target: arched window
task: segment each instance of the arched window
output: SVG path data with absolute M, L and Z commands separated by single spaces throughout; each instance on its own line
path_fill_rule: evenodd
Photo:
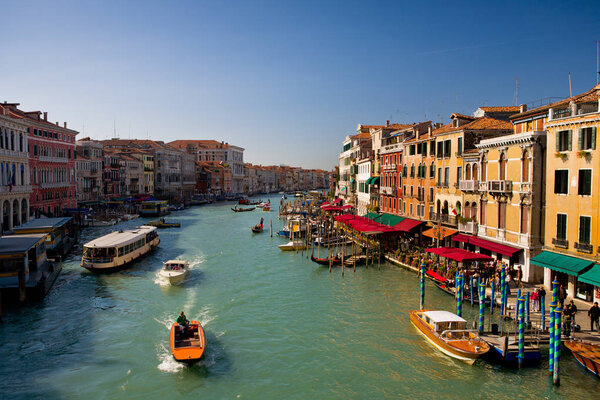
M 461 203 L 462 202 L 458 201 L 456 203 L 456 211 L 457 215 L 461 215 L 462 210 Z
M 436 210 L 438 214 L 441 213 L 441 203 L 439 199 L 438 198 L 436 206 Z
M 472 174 L 473 180 L 478 180 L 478 166 L 475 162 L 472 166 Z
M 466 201 L 468 202 L 465 202 L 464 211 L 464 216 L 465 218 L 469 218 L 471 217 L 471 213 L 470 202 Z
M 13 131 L 11 131 L 11 142 L 10 149 L 14 151 L 15 149 L 15 136 Z
M 529 154 L 527 150 L 523 152 L 522 163 L 522 182 L 529 182 L 530 180 L 529 176 L 530 174 L 529 170 L 530 165 Z
M 465 180 L 471 180 L 471 164 L 467 164 L 465 167 Z
M 435 164 L 433 161 L 430 166 L 429 178 L 434 179 L 435 179 Z
M 506 178 L 506 158 L 504 154 L 505 153 L 501 153 L 499 159 L 499 180 L 505 180 Z
M 413 177 L 415 176 L 415 167 L 414 162 L 411 166 L 411 169 L 410 176 Z

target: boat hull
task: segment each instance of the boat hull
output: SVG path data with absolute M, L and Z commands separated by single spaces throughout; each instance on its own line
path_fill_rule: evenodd
M 411 322 L 420 333 L 435 347 L 443 353 L 466 363 L 470 365 L 474 363 L 480 355 L 484 354 L 488 351 L 480 352 L 470 352 L 464 351 L 453 346 L 438 337 L 417 315 L 417 311 L 410 311 L 409 313 Z M 486 347 L 489 351 L 489 345 L 485 344 Z
M 190 329 L 189 334 L 194 334 L 193 338 L 191 337 L 187 340 L 178 340 L 177 330 L 180 326 L 176 322 L 172 325 L 170 333 L 170 346 L 174 359 L 178 361 L 190 363 L 200 360 L 203 355 L 205 348 L 205 340 L 203 328 L 198 321 L 190 321 Z
M 570 340 L 562 342 L 570 350 L 579 364 L 597 377 L 600 377 L 600 346 Z
M 173 285 L 178 284 L 184 281 L 187 275 L 187 270 L 183 272 L 161 271 L 163 270 L 161 270 L 159 275 L 164 279 L 168 281 L 169 283 Z

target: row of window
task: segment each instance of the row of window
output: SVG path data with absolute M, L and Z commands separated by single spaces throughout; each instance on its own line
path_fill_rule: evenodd
M 18 139 L 13 130 L 9 132 L 8 129 L 0 129 L 0 149 L 4 149 L 8 150 L 24 152 L 25 150 L 23 134 L 19 132 Z
M 34 144 L 33 149 L 33 155 L 36 156 L 57 157 L 62 158 L 66 158 L 71 159 L 71 149 L 59 148 L 54 148 L 46 146 L 39 146 L 36 144 Z
M 26 184 L 25 165 L 21 164 L 0 163 L 0 185 L 22 185 Z
M 578 150 L 594 150 L 596 146 L 596 127 L 587 127 L 579 129 L 578 140 Z M 562 130 L 557 133 L 556 138 L 556 151 L 568 151 L 572 150 L 572 130 Z
M 74 142 L 74 137 L 69 135 L 55 132 L 38 129 L 33 128 L 33 134 L 34 136 L 50 138 L 61 140 L 69 142 Z
M 590 244 L 591 236 L 591 216 L 579 216 L 579 227 L 578 242 L 582 244 Z M 567 240 L 567 214 L 559 213 L 557 215 L 557 224 L 556 239 L 563 240 Z
M 592 195 L 592 169 L 580 169 L 578 172 L 578 195 Z M 554 194 L 569 194 L 569 170 L 555 170 L 554 189 Z
M 141 239 L 118 248 L 118 256 L 121 257 L 130 253 L 144 246 L 145 244 L 145 238 L 141 238 Z

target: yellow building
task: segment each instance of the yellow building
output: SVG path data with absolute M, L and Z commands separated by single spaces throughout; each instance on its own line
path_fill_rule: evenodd
M 451 116 L 452 122 L 437 129 L 433 132 L 436 140 L 436 175 L 435 211 L 432 215 L 432 221 L 437 221 L 453 228 L 458 228 L 459 220 L 464 219 L 463 210 L 466 195 L 470 205 L 477 198 L 472 196 L 473 191 L 463 185 L 461 190 L 461 182 L 465 177 L 465 155 L 469 160 L 474 161 L 473 149 L 479 141 L 488 138 L 500 136 L 512 133 L 512 124 L 505 120 L 495 118 L 494 112 L 482 112 L 479 116 L 473 117 L 455 113 Z M 469 166 L 469 179 L 473 173 L 472 166 Z M 504 118 L 504 112 L 500 115 Z
M 544 269 L 544 284 L 549 288 L 552 280 L 556 279 L 565 286 L 569 298 L 577 297 L 587 301 L 600 301 L 600 268 L 597 264 L 600 241 L 599 218 L 600 156 L 596 143 L 596 136 L 600 121 L 599 103 L 600 93 L 600 85 L 596 85 L 593 89 L 582 94 L 542 107 L 541 110 L 547 110 L 547 148 L 545 182 L 545 231 L 544 251 L 532 259 L 532 263 Z
M 137 150 L 132 151 L 131 155 L 139 160 L 141 160 L 143 164 L 143 176 L 144 176 L 142 185 L 140 185 L 142 193 L 149 195 L 154 195 L 154 155 L 148 152 L 135 149 Z
M 492 255 L 510 265 L 522 267 L 524 282 L 541 282 L 544 272 L 530 266 L 531 257 L 541 252 L 543 243 L 542 218 L 542 208 L 544 188 L 544 177 L 543 173 L 546 142 L 546 133 L 542 130 L 523 129 L 522 123 L 527 125 L 532 116 L 528 117 L 516 121 L 515 130 L 521 132 L 482 140 L 477 145 L 479 156 L 478 163 L 471 166 L 474 170 L 479 172 L 478 192 L 479 196 L 477 237 L 469 240 L 469 244 L 478 247 L 481 252 Z

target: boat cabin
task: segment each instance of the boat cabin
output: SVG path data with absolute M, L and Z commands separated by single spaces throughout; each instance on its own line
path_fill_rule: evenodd
M 23 235 L 43 233 L 46 235 L 45 244 L 48 255 L 53 256 L 57 255 L 61 256 L 66 254 L 77 240 L 77 228 L 73 221 L 72 217 L 66 217 L 62 218 L 38 218 L 27 222 L 12 229 L 15 235 Z
M 423 321 L 427 323 L 435 332 L 440 333 L 447 330 L 463 330 L 467 329 L 467 321 L 453 313 L 445 311 L 427 311 L 425 312 L 420 312 L 419 315 Z
M 184 270 L 186 267 L 186 262 L 179 260 L 168 260 L 164 265 L 164 269 L 170 271 L 177 271 Z
M 116 231 L 86 243 L 83 247 L 82 265 L 99 264 L 117 264 L 115 266 L 122 264 L 122 260 L 128 255 L 127 259 L 137 258 L 140 255 L 138 250 L 151 244 L 157 237 L 156 227 L 148 226 L 142 226 L 134 230 Z
M 46 238 L 45 234 L 26 234 L 18 235 L 4 236 L 0 237 L 0 288 L 19 287 L 19 273 L 23 273 L 26 281 L 29 279 L 30 272 L 34 272 L 41 268 L 46 261 L 46 249 L 45 244 Z

